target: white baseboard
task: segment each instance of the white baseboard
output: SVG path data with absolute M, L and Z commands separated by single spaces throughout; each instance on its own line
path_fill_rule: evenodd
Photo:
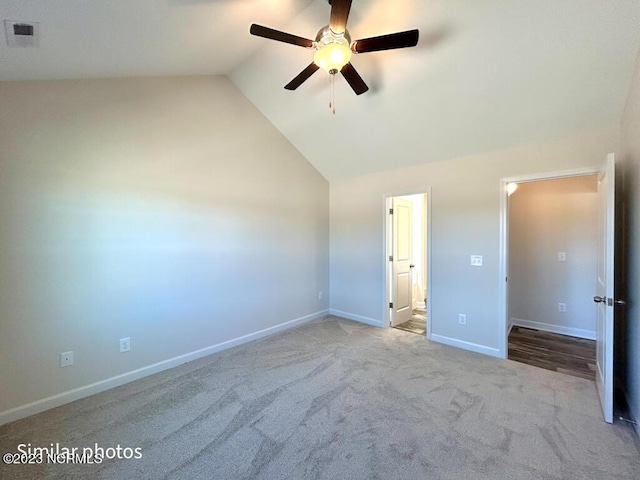
M 571 336 L 584 339 L 595 340 L 596 338 L 596 332 L 594 331 L 562 326 L 540 322 L 533 321 L 516 318 L 510 318 L 510 322 L 512 326 L 519 326 L 544 331 Z
M 512 330 L 514 325 L 512 325 L 514 324 L 510 321 L 508 325 L 507 337 L 508 337 Z
M 330 309 L 329 312 L 330 315 L 341 317 L 359 322 L 378 327 L 384 327 L 383 321 L 370 318 L 334 309 Z
M 326 309 L 252 333 L 169 359 L 106 379 L 7 410 L 0 412 L 0 425 L 15 421 L 107 390 L 163 371 L 230 348 L 262 338 L 302 324 L 329 314 L 330 310 Z
M 499 358 L 503 358 L 499 349 L 457 339 L 432 333 L 430 340 L 436 342 L 459 348 L 466 350 Z

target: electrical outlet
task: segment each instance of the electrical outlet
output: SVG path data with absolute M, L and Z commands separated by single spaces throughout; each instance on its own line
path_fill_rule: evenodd
M 467 315 L 465 314 L 459 314 L 459 324 L 464 325 L 468 324 L 467 323 Z
M 126 352 L 130 351 L 131 347 L 130 342 L 130 337 L 125 337 L 127 338 L 121 338 L 119 342 L 120 346 L 120 353 Z
M 558 311 L 561 312 L 566 312 L 566 303 L 558 303 Z
M 64 352 L 60 354 L 60 367 L 65 367 L 73 365 L 74 362 L 73 357 L 73 351 L 67 351 L 69 352 Z
M 318 293 L 318 299 L 321 300 L 323 299 L 323 292 L 321 291 L 319 292 Z
M 481 255 L 471 255 L 470 258 L 470 265 L 472 266 L 476 266 L 480 267 L 483 266 L 483 256 Z

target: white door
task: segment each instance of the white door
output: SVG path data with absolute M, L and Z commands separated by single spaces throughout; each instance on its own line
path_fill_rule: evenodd
M 412 319 L 412 273 L 411 269 L 412 249 L 412 202 L 405 199 L 393 198 L 393 235 L 392 240 L 393 250 L 391 262 L 392 280 L 392 295 L 391 324 L 395 326 Z
M 609 154 L 599 175 L 598 186 L 598 241 L 597 264 L 597 291 L 593 301 L 597 303 L 596 348 L 596 383 L 600 398 L 605 422 L 613 423 L 613 369 L 614 313 L 615 309 L 614 292 L 614 261 L 615 175 L 615 165 L 614 154 Z

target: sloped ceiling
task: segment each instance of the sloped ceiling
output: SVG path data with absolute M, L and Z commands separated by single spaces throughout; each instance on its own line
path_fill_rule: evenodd
M 41 46 L 35 50 L 0 47 L 0 80 L 12 80 L 160 75 L 227 74 L 245 94 L 328 180 L 333 180 L 361 174 L 481 152 L 618 124 L 640 45 L 640 3 L 636 0 L 459 0 L 437 1 L 354 0 L 348 26 L 353 39 L 419 27 L 421 36 L 417 48 L 357 55 L 352 62 L 372 90 L 357 98 L 341 78 L 336 78 L 336 116 L 328 111 L 329 79 L 321 70 L 293 93 L 282 87 L 312 61 L 312 51 L 248 35 L 249 25 L 254 22 L 310 38 L 328 21 L 330 7 L 324 0 L 5 0 L 0 4 L 1 19 L 41 22 Z

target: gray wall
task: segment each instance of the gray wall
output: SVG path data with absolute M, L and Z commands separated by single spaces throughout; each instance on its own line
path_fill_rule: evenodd
M 622 147 L 621 164 L 624 179 L 623 214 L 625 227 L 626 259 L 627 272 L 622 284 L 617 289 L 627 297 L 626 319 L 622 339 L 626 343 L 623 362 L 624 370 L 621 374 L 624 378 L 628 404 L 635 421 L 640 421 L 640 56 L 639 56 L 621 124 L 621 141 Z
M 373 174 L 331 183 L 331 308 L 334 312 L 382 326 L 384 311 L 384 194 L 399 195 L 431 186 L 431 239 L 432 251 L 430 284 L 432 289 L 432 331 L 435 339 L 497 356 L 500 344 L 499 288 L 500 216 L 501 178 L 600 165 L 608 152 L 617 151 L 619 146 L 619 128 L 615 126 L 607 129 L 584 133 L 560 140 L 533 144 L 480 155 L 465 157 Z M 484 267 L 470 267 L 471 254 L 484 255 Z M 458 324 L 458 313 L 467 313 L 467 326 Z
M 597 259 L 597 175 L 588 175 L 518 184 L 518 188 L 509 198 L 509 316 L 513 324 L 580 337 L 595 339 L 596 313 L 592 298 L 596 291 Z M 566 261 L 558 261 L 558 252 L 566 252 Z M 559 312 L 558 303 L 565 303 L 566 312 Z
M 224 76 L 182 78 L 0 83 L 0 366 L 0 412 L 129 372 L 328 309 L 328 210 L 329 188 L 327 182 Z M 59 353 L 70 350 L 75 352 L 75 366 L 59 368 Z M 119 354 L 119 337 L 131 337 L 132 351 Z

